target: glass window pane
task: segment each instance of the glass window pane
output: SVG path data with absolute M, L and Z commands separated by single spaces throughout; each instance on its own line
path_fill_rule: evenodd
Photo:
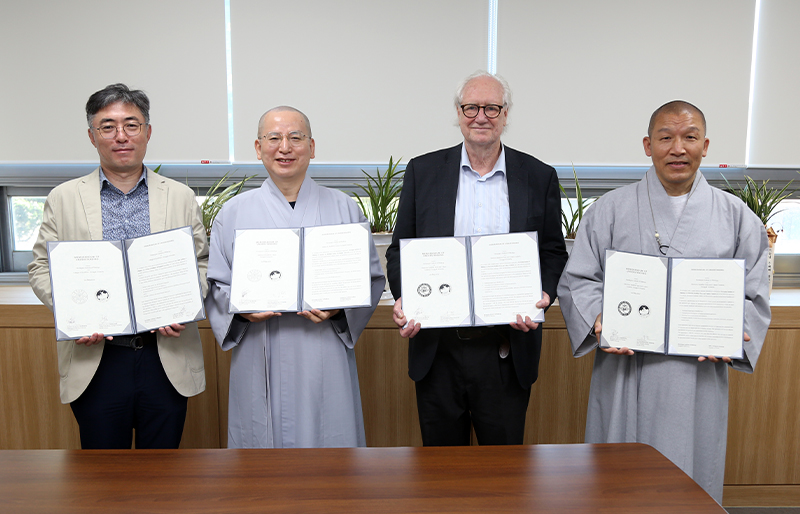
M 11 198 L 11 206 L 13 223 L 14 251 L 30 251 L 35 243 L 42 220 L 44 203 L 46 197 L 30 197 L 16 196 Z
M 775 249 L 775 254 L 800 254 L 800 199 L 789 199 L 781 202 L 777 210 L 780 211 L 771 218 L 769 224 L 778 234 Z

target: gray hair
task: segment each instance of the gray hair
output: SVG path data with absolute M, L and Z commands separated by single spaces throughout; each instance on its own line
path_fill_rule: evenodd
M 291 112 L 295 112 L 301 115 L 305 124 L 308 133 L 306 134 L 310 139 L 312 136 L 310 122 L 307 116 L 301 111 L 293 107 L 289 106 L 277 106 L 267 111 L 260 117 L 258 125 L 258 129 L 257 138 L 261 137 L 261 133 L 263 126 L 264 121 L 267 115 L 273 112 L 283 112 L 287 111 Z
M 93 119 L 98 112 L 112 104 L 119 102 L 132 105 L 138 108 L 141 112 L 144 118 L 144 122 L 149 125 L 150 118 L 149 113 L 150 103 L 146 94 L 140 90 L 131 90 L 124 84 L 118 83 L 107 86 L 103 89 L 92 94 L 86 104 L 86 110 L 87 122 L 90 128 L 93 127 Z
M 503 89 L 503 103 L 509 112 L 513 104 L 512 99 L 512 93 L 510 87 L 505 79 L 498 75 L 489 73 L 488 71 L 479 70 L 468 76 L 458 85 L 454 99 L 454 106 L 458 109 L 462 103 L 464 91 L 470 82 L 475 79 L 483 77 L 488 77 L 495 80 Z

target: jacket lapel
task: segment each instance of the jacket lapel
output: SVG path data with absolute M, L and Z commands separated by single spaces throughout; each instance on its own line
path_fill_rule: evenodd
M 86 218 L 86 225 L 88 228 L 89 238 L 92 240 L 103 240 L 102 216 L 100 194 L 100 185 L 99 172 L 100 168 L 97 168 L 89 175 L 82 178 L 78 188 L 80 198 Z
M 509 198 L 509 209 L 510 215 L 509 226 L 510 232 L 520 232 L 526 230 L 526 223 L 529 211 L 528 200 L 529 196 L 528 192 L 529 186 L 528 182 L 529 176 L 522 168 L 522 164 L 516 152 L 506 146 L 505 149 L 506 171 L 506 176 Z
M 439 190 L 440 200 L 438 207 L 439 234 L 446 235 L 453 235 L 455 226 L 455 213 L 457 194 L 458 190 L 462 145 L 457 145 L 447 152 L 441 173 L 443 180 L 442 186 Z
M 166 187 L 164 178 L 145 167 L 147 175 L 148 196 L 150 215 L 150 229 L 151 233 L 160 232 L 166 230 L 166 220 L 168 209 L 168 191 Z

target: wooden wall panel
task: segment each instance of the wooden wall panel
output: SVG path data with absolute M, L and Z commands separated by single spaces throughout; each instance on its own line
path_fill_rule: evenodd
M 730 373 L 730 406 L 725 494 L 739 505 L 779 505 L 794 501 L 800 486 L 800 384 L 796 377 L 800 364 L 800 320 L 797 307 L 778 307 L 755 374 Z M 43 305 L 0 305 L 0 449 L 79 448 L 78 428 L 69 407 L 60 403 L 52 314 Z M 407 377 L 407 341 L 400 338 L 391 321 L 391 306 L 380 306 L 356 347 L 367 439 L 369 446 L 413 446 L 421 444 L 413 382 Z M 561 314 L 557 307 L 547 312 L 539 377 L 532 390 L 524 441 L 530 444 L 577 443 L 583 441 L 593 356 L 573 359 Z M 227 404 L 231 354 L 220 350 L 207 323 L 200 323 L 208 381 L 206 391 L 190 400 L 182 447 L 226 447 L 227 438 Z M 765 497 L 755 502 L 753 495 L 775 490 L 775 497 Z
M 594 353 L 578 359 L 573 357 L 566 329 L 544 330 L 538 380 L 533 384 L 526 422 L 524 444 L 563 444 L 584 442 L 586 414 Z
M 362 403 L 367 441 L 367 446 L 422 446 L 414 383 L 408 376 L 407 363 L 408 342 L 400 337 L 396 328 L 392 329 L 367 329 L 356 344 L 356 354 Z
M 59 378 L 57 366 L 55 332 L 53 328 L 0 328 L 0 385 L 0 449 L 50 449 L 54 448 L 73 449 L 80 448 L 78 427 L 69 406 L 61 404 L 59 393 Z M 52 315 L 49 320 L 52 326 Z
M 800 484 L 800 380 L 797 375 L 800 368 L 800 329 L 782 329 L 769 332 L 755 371 L 752 375 L 739 372 L 730 372 L 729 426 L 725 484 Z
M 218 385 L 217 361 L 216 350 L 217 345 L 210 329 L 201 328 L 200 333 L 203 346 L 204 363 L 206 374 L 206 387 L 205 391 L 189 399 L 187 409 L 187 416 L 180 448 L 220 448 Z
M 80 442 L 78 426 L 69 406 L 60 403 L 55 333 L 53 328 L 0 328 L 0 413 L 0 449 L 80 449 Z M 215 344 L 212 336 L 203 339 L 207 386 L 206 392 L 189 399 L 186 423 L 181 448 L 219 448 L 219 420 L 217 394 Z M 30 323 L 29 318 L 23 317 L 22 324 Z M 12 323 L 12 319 L 6 317 L 4 325 Z

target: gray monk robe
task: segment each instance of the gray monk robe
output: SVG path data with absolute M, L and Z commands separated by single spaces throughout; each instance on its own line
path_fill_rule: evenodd
M 670 245 L 666 255 L 672 257 L 746 258 L 745 331 L 752 339 L 744 344 L 744 359 L 733 361 L 733 368 L 750 373 L 754 370 L 770 320 L 767 274 L 768 243 L 764 227 L 753 213 L 733 195 L 710 186 L 698 170 L 689 198 L 681 215 L 674 214 L 668 195 L 651 167 L 643 181 L 607 193 L 592 206 L 583 218 L 572 252 L 558 287 L 558 297 L 565 318 L 575 357 L 583 356 L 597 347 L 596 337 L 589 334 L 597 315 L 601 312 L 605 248 L 661 256 L 654 234 L 653 215 L 663 244 Z M 727 430 L 728 400 L 728 365 L 723 363 L 699 362 L 696 357 L 676 357 L 647 353 L 636 353 L 632 356 L 608 354 L 598 350 L 595 354 L 587 417 L 586 443 L 642 442 L 655 447 L 690 476 L 718 502 L 722 499 Z
M 223 350 L 232 350 L 228 420 L 228 447 L 233 448 L 272 447 L 333 447 L 366 446 L 354 345 L 375 309 L 385 285 L 376 250 L 371 246 L 372 306 L 367 308 L 345 309 L 341 319 L 330 319 L 317 324 L 294 313 L 284 313 L 265 322 L 252 323 L 228 313 L 234 230 L 250 228 L 290 228 L 366 221 L 354 201 L 341 192 L 321 187 L 306 175 L 293 210 L 273 181 L 268 178 L 259 189 L 241 194 L 228 202 L 217 216 L 213 228 L 209 261 L 209 293 L 206 306 L 212 329 Z

